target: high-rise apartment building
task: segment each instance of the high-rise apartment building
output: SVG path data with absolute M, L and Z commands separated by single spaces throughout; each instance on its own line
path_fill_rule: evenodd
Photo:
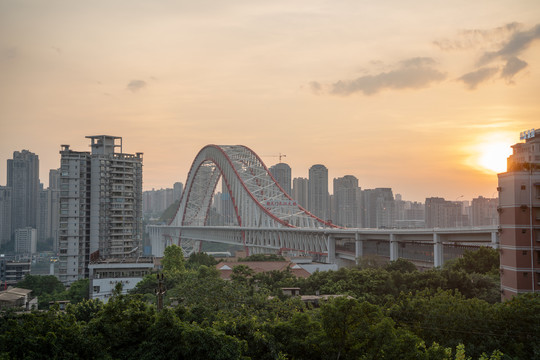
M 540 130 L 531 130 L 521 134 L 521 142 L 512 146 L 513 154 L 507 159 L 507 172 L 498 174 L 499 207 L 500 235 L 501 290 L 503 299 L 510 299 L 513 295 L 540 291 Z
M 358 179 L 351 175 L 347 175 L 341 178 L 335 178 L 333 181 L 333 188 L 335 216 L 334 223 L 341 226 L 348 227 L 361 227 L 361 221 L 359 221 L 359 210 L 361 189 L 358 186 Z
M 279 163 L 272 166 L 268 169 L 274 178 L 287 194 L 290 195 L 292 194 L 291 187 L 291 169 L 289 165 L 285 163 Z
M 39 159 L 37 155 L 27 150 L 23 150 L 20 152 L 16 150 L 13 154 L 13 159 L 7 159 L 7 187 L 12 188 L 12 196 L 11 219 L 12 223 L 11 228 L 13 234 L 16 229 L 30 227 L 36 229 L 38 224 L 37 215 L 38 217 L 39 185 Z
M 179 182 L 175 182 L 173 185 L 173 201 L 179 201 L 181 198 L 183 191 L 183 183 Z
M 292 197 L 296 200 L 299 205 L 306 209 L 309 209 L 308 197 L 309 199 L 308 190 L 309 179 L 300 177 L 293 179 L 293 187 L 292 191 L 293 191 Z
M 435 197 L 426 198 L 425 205 L 425 223 L 426 228 L 450 228 L 463 226 L 464 222 L 463 223 L 462 203 L 458 201 L 448 201 L 443 198 Z
M 142 252 L 142 153 L 126 154 L 122 152 L 122 137 L 100 135 L 86 137 L 91 140 L 91 152 L 80 152 L 71 150 L 69 145 L 62 145 L 61 155 L 60 182 L 59 279 L 66 283 L 89 277 L 89 261 L 104 258 L 131 258 L 139 256 Z
M 329 204 L 328 181 L 328 170 L 324 165 L 316 164 L 309 169 L 308 201 L 309 207 L 309 212 L 323 220 L 328 220 L 329 215 Z
M 20 228 L 15 230 L 15 252 L 19 254 L 23 254 L 30 255 L 36 253 L 37 245 L 37 233 L 36 229 L 29 227 L 24 228 Z
M 143 213 L 146 215 L 162 216 L 160 215 L 175 201 L 174 196 L 174 192 L 173 188 L 166 188 L 157 190 L 153 189 L 149 191 L 143 191 Z
M 498 198 L 485 198 L 480 196 L 477 198 L 472 199 L 472 225 L 475 226 L 494 225 L 498 225 L 498 212 L 497 214 Z
M 368 228 L 388 228 L 394 226 L 395 220 L 395 208 L 393 192 L 391 188 L 376 188 L 374 189 L 367 189 L 362 191 L 362 226 Z
M 60 209 L 59 208 L 59 202 L 60 190 L 50 188 L 40 190 L 39 204 L 38 223 L 37 231 L 38 237 L 38 242 L 44 242 L 52 246 L 53 251 L 57 251 L 58 236 L 59 216 Z
M 8 250 L 4 248 L 11 239 L 11 235 L 12 233 L 11 229 L 12 223 L 11 217 L 12 197 L 12 193 L 11 188 L 2 186 L 0 186 L 0 249 Z

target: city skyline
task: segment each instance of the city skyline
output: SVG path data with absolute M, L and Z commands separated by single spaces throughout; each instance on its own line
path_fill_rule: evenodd
M 264 3 L 236 1 L 225 3 L 208 1 L 198 4 L 163 1 L 150 4 L 142 2 L 96 2 L 89 4 L 52 1 L 45 4 L 33 1 L 0 3 L 0 162 L 4 164 L 17 151 L 27 149 L 40 157 L 40 179 L 46 186 L 49 169 L 59 168 L 61 144 L 86 149 L 85 135 L 111 135 L 126 138 L 125 153 L 144 152 L 144 190 L 166 188 L 177 182 L 185 182 L 191 163 L 200 149 L 207 144 L 244 144 L 260 155 L 267 167 L 274 165 L 280 152 L 292 169 L 292 178 L 307 177 L 310 165 L 324 164 L 329 170 L 329 180 L 351 174 L 357 178 L 362 189 L 389 187 L 407 199 L 421 201 L 436 195 L 452 200 L 458 198 L 493 197 L 497 186 L 496 172 L 487 170 L 497 162 L 504 163 L 521 131 L 536 127 L 540 112 L 537 98 L 540 88 L 540 29 L 536 15 L 540 7 L 537 1 L 505 1 L 452 2 L 417 1 L 405 4 L 388 0 L 378 3 L 309 1 Z M 6 185 L 6 168 L 0 165 L 0 185 Z M 497 161 L 485 160 L 486 154 L 492 154 Z

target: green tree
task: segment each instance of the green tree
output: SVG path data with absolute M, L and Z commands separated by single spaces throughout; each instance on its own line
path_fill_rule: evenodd
M 286 260 L 283 256 L 275 254 L 254 254 L 243 258 L 239 258 L 238 261 L 243 262 L 243 261 L 247 262 L 252 261 L 260 262 L 269 261 L 286 261 Z
M 398 258 L 398 259 L 394 261 L 390 261 L 389 263 L 384 266 L 384 269 L 388 271 L 412 272 L 414 272 L 418 271 L 417 270 L 416 265 L 410 261 L 402 258 Z
M 142 343 L 137 358 L 142 359 L 156 360 L 163 359 L 192 359 L 196 360 L 213 359 L 219 360 L 238 359 L 243 359 L 242 352 L 245 347 L 245 343 L 212 328 L 203 328 L 195 324 L 189 324 L 181 321 L 174 312 L 168 309 L 164 309 L 158 316 L 155 322 L 148 330 L 146 339 Z
M 185 263 L 184 256 L 182 248 L 178 246 L 173 244 L 165 248 L 164 252 L 164 256 L 161 261 L 162 266 L 164 272 L 173 273 L 182 273 L 185 269 Z
M 138 296 L 122 295 L 117 295 L 110 298 L 96 316 L 88 322 L 86 333 L 95 340 L 96 344 L 114 359 L 132 359 L 138 357 L 138 350 L 141 343 L 146 340 L 147 334 L 147 329 L 155 322 L 156 311 L 155 307 L 147 304 L 141 300 Z
M 28 289 L 32 290 L 32 296 L 40 296 L 43 294 L 52 294 L 66 290 L 64 286 L 54 275 L 33 275 L 27 274 L 25 278 L 17 283 L 17 287 Z
M 85 300 L 89 299 L 89 283 L 90 285 L 89 279 L 81 279 L 72 283 L 67 291 L 67 299 L 71 301 L 71 303 L 75 304 Z
M 87 323 L 96 316 L 103 308 L 103 304 L 100 300 L 96 299 L 90 300 L 83 300 L 76 304 L 68 304 L 66 311 L 69 314 L 73 315 L 77 321 L 83 321 Z
M 477 250 L 473 251 L 466 250 L 461 258 L 455 259 L 445 264 L 446 268 L 457 270 L 462 270 L 468 273 L 490 274 L 498 276 L 499 275 L 500 261 L 500 255 L 498 250 L 488 247 L 481 247 Z
M 231 280 L 235 282 L 239 282 L 247 284 L 250 280 L 254 273 L 254 271 L 248 266 L 244 264 L 240 264 L 233 267 L 231 276 Z
M 219 263 L 218 262 L 214 257 L 207 254 L 203 252 L 198 252 L 200 253 L 193 253 L 191 254 L 186 262 L 186 268 L 191 269 L 197 269 L 202 265 L 210 267 L 212 267 Z

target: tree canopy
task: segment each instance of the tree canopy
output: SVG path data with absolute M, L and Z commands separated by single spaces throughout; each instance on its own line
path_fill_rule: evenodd
M 535 359 L 540 353 L 540 294 L 523 294 L 501 303 L 497 283 L 492 282 L 495 275 L 453 266 L 421 272 L 413 268 L 410 263 L 401 260 L 383 265 L 339 269 L 338 271 L 317 272 L 307 279 L 298 279 L 288 270 L 254 274 L 243 267 L 235 267 L 233 281 L 222 280 L 214 266 L 202 264 L 207 258 L 190 258 L 194 266 L 187 266 L 175 247 L 166 253 L 170 261 L 164 270 L 166 289 L 165 308 L 159 313 L 151 300 L 155 298 L 156 274 L 147 275 L 132 294 L 126 295 L 116 292 L 106 305 L 96 300 L 82 300 L 61 312 L 54 306 L 49 311 L 24 314 L 9 312 L 0 313 L 0 358 L 53 358 L 166 359 L 170 358 L 221 359 L 428 359 L 444 360 L 467 359 L 495 360 L 500 359 Z M 319 300 L 318 304 L 306 303 L 298 297 L 278 296 L 281 287 L 300 287 L 303 294 L 334 294 L 327 300 Z M 72 286 L 74 293 L 81 286 Z

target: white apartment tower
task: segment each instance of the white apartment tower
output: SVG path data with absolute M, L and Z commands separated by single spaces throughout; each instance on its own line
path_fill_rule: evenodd
M 122 152 L 122 138 L 105 135 L 98 136 L 87 136 L 91 141 L 91 152 L 79 152 L 71 150 L 69 145 L 62 145 L 60 177 L 60 222 L 58 247 L 59 251 L 59 277 L 62 282 L 69 283 L 89 276 L 89 262 L 103 258 L 127 258 L 139 256 L 142 252 L 142 153 L 126 154 Z

